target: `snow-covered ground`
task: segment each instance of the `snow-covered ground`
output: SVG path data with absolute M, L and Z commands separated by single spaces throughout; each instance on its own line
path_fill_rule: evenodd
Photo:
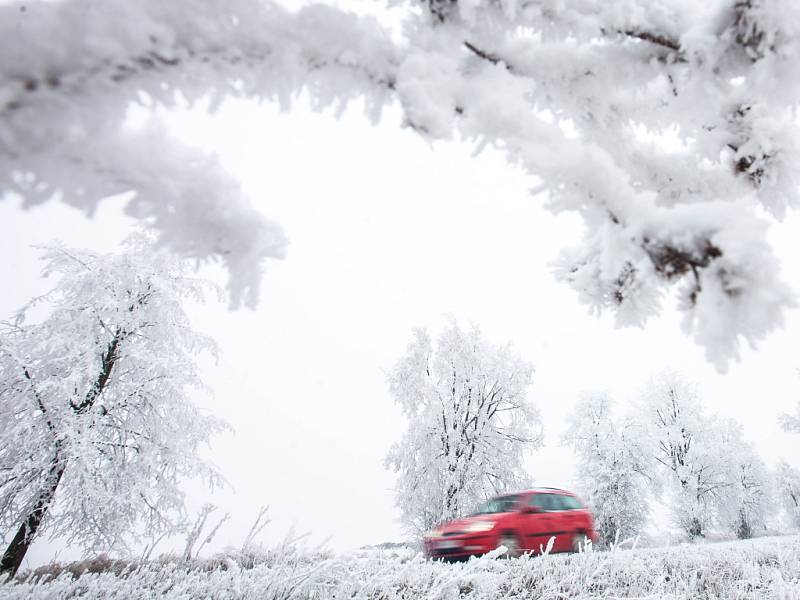
M 88 574 L 75 579 L 66 572 L 44 583 L 26 582 L 0 585 L 0 599 L 113 598 L 192 598 L 283 600 L 339 598 L 380 600 L 438 598 L 490 599 L 505 598 L 721 598 L 800 598 L 800 536 L 783 536 L 743 541 L 675 546 L 664 548 L 624 550 L 501 560 L 489 556 L 463 563 L 449 564 L 429 561 L 409 549 L 369 550 L 343 555 L 305 553 L 293 547 L 274 549 L 255 556 L 231 556 L 193 563 L 194 569 L 174 563 L 152 562 L 129 572 Z

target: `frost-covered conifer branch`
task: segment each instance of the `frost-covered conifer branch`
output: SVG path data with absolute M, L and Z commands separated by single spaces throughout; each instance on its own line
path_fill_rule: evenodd
M 428 0 L 405 13 L 403 35 L 392 36 L 374 21 L 315 4 L 293 13 L 268 0 L 213 1 L 199 8 L 184 1 L 106 2 L 101 10 L 87 0 L 69 0 L 61 3 L 7 4 L 0 8 L 0 153 L 5 161 L 0 184 L 32 203 L 56 196 L 90 211 L 103 196 L 128 193 L 128 213 L 150 222 L 170 248 L 197 259 L 216 257 L 229 266 L 232 299 L 256 303 L 261 263 L 285 253 L 286 238 L 280 226 L 264 218 L 213 158 L 177 145 L 157 127 L 125 131 L 128 109 L 134 104 L 155 110 L 207 98 L 212 108 L 230 96 L 276 101 L 287 107 L 300 90 L 308 91 L 316 108 L 364 97 L 373 119 L 389 101 L 401 105 L 407 124 L 429 139 L 460 138 L 501 148 L 512 162 L 541 179 L 553 211 L 577 211 L 588 225 L 584 239 L 560 258 L 558 274 L 593 311 L 613 310 L 620 325 L 641 325 L 660 310 L 666 292 L 675 289 L 685 328 L 721 369 L 738 354 L 740 343 L 755 344 L 779 325 L 794 296 L 780 280 L 760 208 L 780 218 L 798 203 L 796 112 L 800 95 L 800 9 L 789 0 L 748 0 L 710 5 L 644 0 L 628 2 L 479 0 Z
M 146 220 L 160 234 L 162 243 L 187 256 L 203 260 L 213 257 L 226 263 L 231 276 L 231 302 L 257 303 L 260 272 L 265 258 L 283 258 L 287 241 L 281 227 L 261 215 L 212 156 L 185 147 L 165 135 L 159 124 L 133 132 L 127 124 L 129 109 L 136 105 L 154 110 L 179 106 L 210 98 L 213 105 L 230 96 L 278 100 L 285 105 L 304 86 L 311 88 L 318 107 L 361 94 L 372 88 L 387 90 L 393 85 L 386 68 L 377 68 L 386 55 L 368 48 L 375 68 L 353 58 L 363 53 L 368 40 L 382 34 L 375 25 L 326 7 L 312 7 L 293 14 L 273 3 L 247 0 L 203 4 L 203 11 L 186 3 L 165 6 L 158 2 L 94 4 L 83 0 L 61 3 L 8 3 L 0 9 L 0 193 L 17 192 L 29 205 L 56 196 L 91 213 L 103 197 L 131 192 L 126 203 L 129 215 Z M 334 35 L 318 35 L 317 27 L 332 26 Z M 347 89 L 350 81 L 358 81 L 355 93 Z

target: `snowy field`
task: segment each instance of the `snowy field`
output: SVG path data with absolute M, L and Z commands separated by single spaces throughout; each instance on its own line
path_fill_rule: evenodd
M 193 567 L 153 562 L 129 571 L 88 574 L 75 579 L 66 572 L 48 581 L 0 585 L 0 599 L 112 598 L 141 599 L 154 597 L 192 599 L 197 598 L 278 600 L 340 598 L 379 600 L 437 598 L 450 599 L 540 598 L 544 599 L 581 598 L 800 598 L 800 536 L 785 536 L 733 542 L 550 556 L 505 560 L 486 557 L 456 564 L 432 562 L 409 550 L 372 550 L 337 556 L 302 552 L 293 548 L 275 549 L 259 555 L 253 566 L 253 556 L 234 556 L 193 563 Z

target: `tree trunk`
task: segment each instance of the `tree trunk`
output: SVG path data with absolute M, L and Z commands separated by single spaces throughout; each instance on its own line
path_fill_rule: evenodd
M 694 540 L 700 537 L 704 537 L 703 530 L 703 525 L 697 517 L 693 517 L 688 525 L 687 532 L 691 540 Z
M 55 438 L 55 453 L 50 469 L 46 487 L 40 492 L 38 500 L 19 528 L 0 561 L 0 576 L 8 574 L 10 578 L 15 576 L 48 511 L 67 464 L 61 458 L 61 441 Z M 127 334 L 118 328 L 101 359 L 101 369 L 97 379 L 80 404 L 70 401 L 71 408 L 78 414 L 83 414 L 92 408 L 95 402 L 107 387 L 111 374 L 118 357 L 119 345 Z M 55 430 L 49 419 L 46 424 L 55 435 Z M 45 408 L 38 398 L 40 410 L 46 414 Z M 26 377 L 30 380 L 30 375 L 25 371 Z
M 66 465 L 59 461 L 51 468 L 48 486 L 40 494 L 35 506 L 20 526 L 16 534 L 7 548 L 0 562 L 0 575 L 8 575 L 10 579 L 15 576 L 30 546 L 34 539 L 38 529 L 47 513 L 65 469 Z
M 747 513 L 744 509 L 740 509 L 738 516 L 738 520 L 736 532 L 737 538 L 742 539 L 748 539 L 753 537 L 753 530 L 750 524 Z

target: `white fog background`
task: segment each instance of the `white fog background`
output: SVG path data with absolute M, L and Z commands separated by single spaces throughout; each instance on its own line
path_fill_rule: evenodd
M 337 119 L 332 111 L 314 113 L 302 99 L 286 114 L 275 106 L 230 101 L 213 117 L 197 110 L 169 118 L 177 133 L 188 141 L 216 152 L 264 214 L 284 225 L 291 242 L 286 260 L 268 263 L 258 309 L 233 311 L 214 298 L 191 311 L 197 329 L 216 338 L 221 350 L 219 363 L 204 359 L 204 377 L 216 396 L 197 400 L 235 430 L 216 439 L 208 452 L 231 486 L 211 496 L 202 488 L 190 486 L 190 512 L 210 500 L 232 516 L 207 551 L 242 542 L 261 505 L 269 505 L 272 522 L 259 539 L 267 544 L 281 540 L 292 526 L 337 550 L 404 539 L 393 502 L 393 474 L 383 468 L 383 456 L 404 431 L 404 423 L 385 386 L 384 373 L 404 352 L 415 327 L 439 328 L 450 317 L 477 324 L 493 343 L 509 342 L 537 368 L 529 396 L 542 412 L 547 446 L 530 457 L 529 470 L 534 484 L 573 488 L 573 453 L 559 444 L 566 417 L 581 390 L 609 390 L 622 412 L 652 374 L 666 368 L 678 369 L 698 381 L 707 409 L 735 417 L 768 464 L 797 455 L 798 439 L 780 430 L 778 413 L 792 411 L 800 392 L 798 311 L 791 311 L 785 329 L 771 336 L 755 352 L 746 347 L 726 375 L 716 372 L 693 342 L 681 333 L 678 314 L 670 308 L 643 329 L 615 329 L 611 316 L 593 317 L 569 289 L 553 280 L 549 265 L 562 247 L 578 242 L 582 223 L 573 215 L 554 216 L 545 209 L 546 197 L 529 195 L 536 182 L 506 165 L 500 153 L 490 149 L 475 157 L 469 144 L 428 144 L 410 130 L 399 128 L 399 114 L 389 110 L 381 124 L 373 127 L 355 104 Z M 4 318 L 53 284 L 40 278 L 35 245 L 59 239 L 76 246 L 110 251 L 134 228 L 121 212 L 121 198 L 106 201 L 93 219 L 56 202 L 24 211 L 13 197 L 0 202 L 0 251 L 3 255 L 0 318 Z M 772 230 L 771 239 L 783 261 L 783 278 L 800 291 L 796 215 Z M 28 557 L 28 564 L 76 557 L 80 552 L 40 539 Z M 207 265 L 199 273 L 224 285 L 226 273 Z M 159 546 L 155 553 L 180 547 Z

